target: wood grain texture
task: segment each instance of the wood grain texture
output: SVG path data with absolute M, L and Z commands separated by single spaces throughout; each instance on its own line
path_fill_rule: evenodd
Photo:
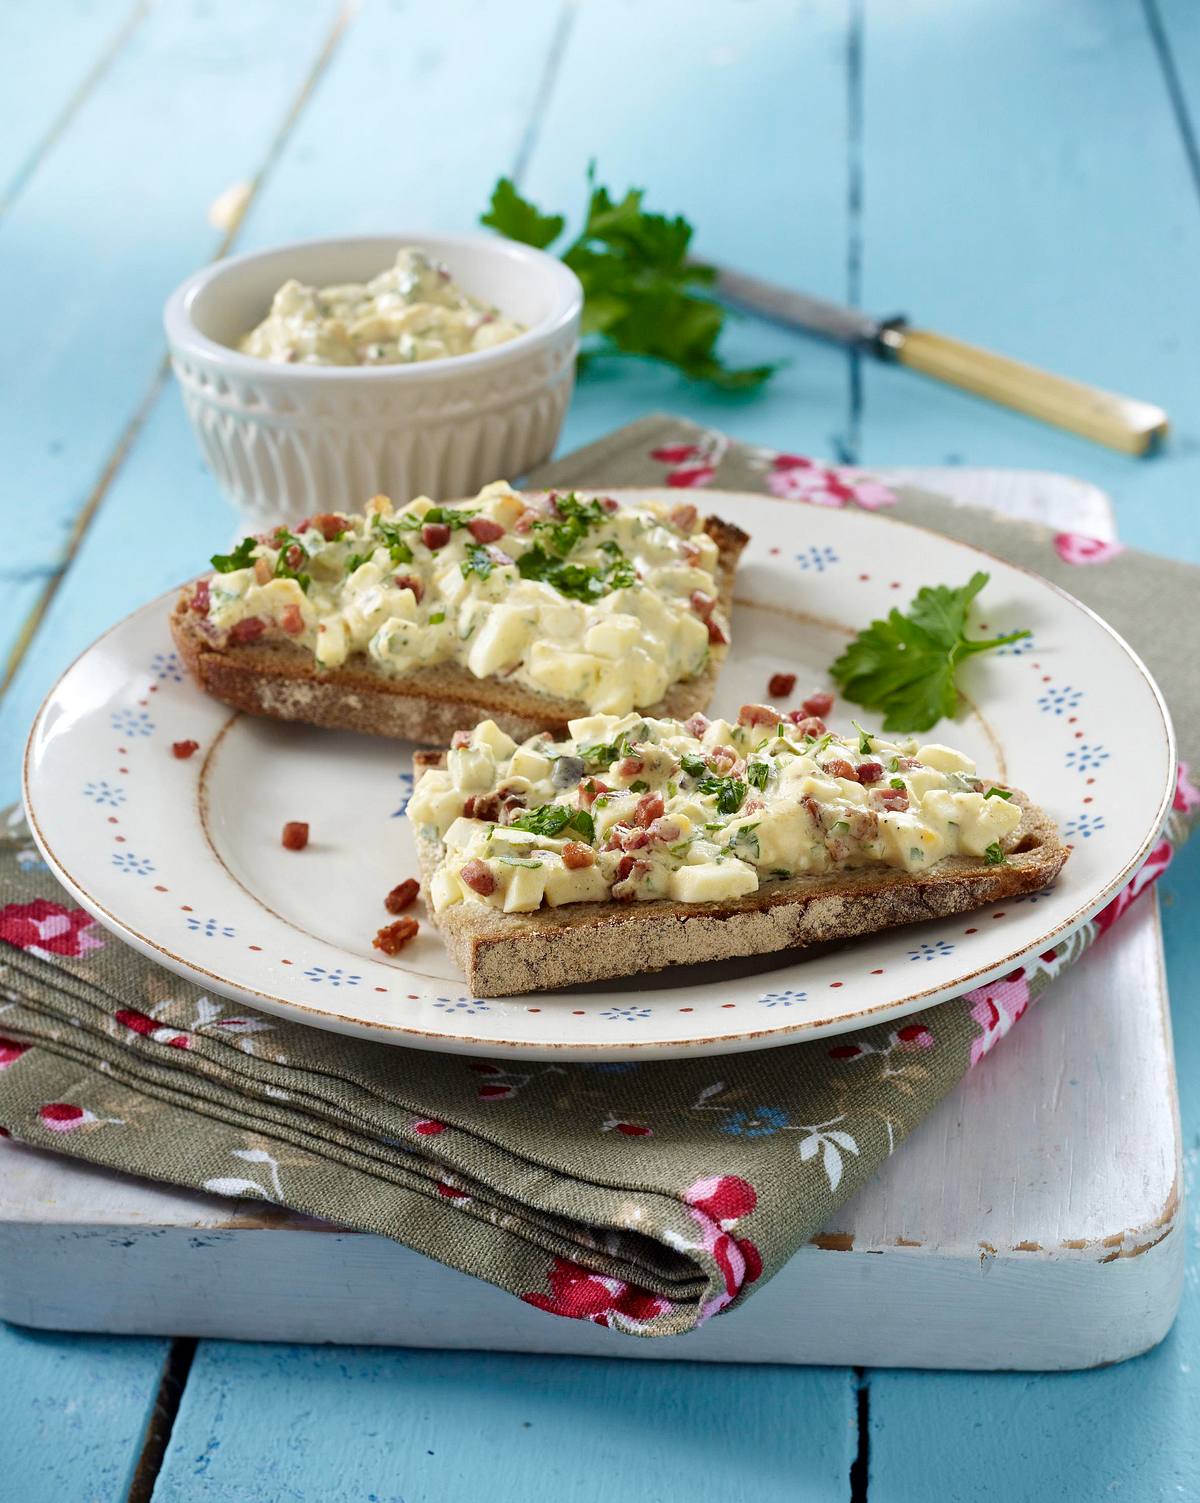
M 923 325 L 1069 376 L 1161 404 L 1173 418 L 1174 436 L 1161 458 L 1142 461 L 1125 458 L 892 367 L 864 364 L 863 460 L 876 463 L 1003 463 L 1075 472 L 1109 490 L 1117 505 L 1122 537 L 1141 546 L 1190 559 L 1200 558 L 1200 530 L 1185 524 L 1180 498 L 1200 484 L 1200 364 L 1195 357 L 1194 332 L 1200 324 L 1200 224 L 1196 189 L 1141 4 L 1136 0 L 1067 0 L 1051 9 L 1034 0 L 987 0 L 969 7 L 931 9 L 919 0 L 867 7 L 864 39 L 863 300 L 881 314 L 902 308 Z M 1180 4 L 1181 27 L 1192 41 L 1198 21 L 1196 8 Z
M 0 1495 L 25 1503 L 116 1503 L 126 1496 L 154 1402 L 169 1344 L 166 1340 L 78 1337 L 0 1326 Z
M 155 1492 L 155 1503 L 195 1503 L 236 1498 L 239 1503 L 329 1503 L 333 1499 L 414 1503 L 530 1503 L 536 1499 L 573 1503 L 720 1497 L 728 1503 L 843 1498 L 855 1444 L 852 1374 L 795 1369 L 770 1374 L 770 1396 L 762 1392 L 762 1371 L 677 1364 L 653 1365 L 470 1354 L 212 1343 L 200 1346 Z
M 53 0 L 53 4 L 26 2 L 0 7 L 0 217 L 4 214 L 96 84 L 134 34 L 147 9 L 145 0 L 128 0 L 127 6 L 98 4 L 93 0 Z
M 6 497 L 13 514 L 37 522 L 10 531 L 0 572 L 0 652 L 3 656 L 72 543 L 72 527 L 107 480 L 106 467 L 139 414 L 163 363 L 161 307 L 173 285 L 218 250 L 223 235 L 206 218 L 210 202 L 233 181 L 254 176 L 261 166 L 279 125 L 322 45 L 336 12 L 332 0 L 299 9 L 281 0 L 221 9 L 218 25 L 205 5 L 190 1 L 155 7 L 97 82 L 0 222 L 0 261 L 22 294 L 9 300 L 0 333 L 0 367 L 6 379 L 0 421 Z M 236 89 L 237 108 L 214 108 L 214 99 Z

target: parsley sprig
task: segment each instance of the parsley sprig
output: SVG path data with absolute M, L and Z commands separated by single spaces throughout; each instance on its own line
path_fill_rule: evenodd
M 716 346 L 727 311 L 702 290 L 714 283 L 716 269 L 688 257 L 693 226 L 681 215 L 672 218 L 643 209 L 644 190 L 631 188 L 618 200 L 594 180 L 594 168 L 589 166 L 587 211 L 581 233 L 558 254 L 579 278 L 584 288 L 583 334 L 592 338 L 586 352 L 650 357 L 677 368 L 688 378 L 728 390 L 746 390 L 761 386 L 777 368 L 772 364 L 732 368 L 716 353 Z M 520 194 L 510 178 L 501 177 L 492 194 L 490 209 L 480 220 L 507 237 L 544 249 L 560 238 L 567 224 L 563 215 L 545 215 Z
M 884 715 L 883 729 L 895 731 L 924 731 L 957 711 L 958 695 L 954 678 L 961 663 L 971 656 L 1030 636 L 1025 629 L 986 639 L 967 639 L 964 631 L 970 606 L 987 583 L 990 575 L 979 571 L 959 590 L 946 586 L 922 587 L 904 614 L 896 608 L 861 632 L 829 669 L 846 698 Z

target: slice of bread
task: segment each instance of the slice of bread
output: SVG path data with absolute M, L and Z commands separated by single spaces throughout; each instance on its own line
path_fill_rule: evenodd
M 485 903 L 461 902 L 430 916 L 476 997 L 515 995 L 659 970 L 675 965 L 698 964 L 843 940 L 897 926 L 961 913 L 1046 887 L 1055 879 L 1070 854 L 1051 819 L 1016 790 L 1012 801 L 1021 807 L 1022 821 L 1002 844 L 1007 860 L 991 865 L 973 857 L 951 856 L 920 876 L 881 866 L 769 882 L 752 894 L 715 903 L 684 903 L 668 900 L 568 904 L 509 915 Z M 418 839 L 418 853 L 425 890 L 441 858 L 441 842 Z M 416 770 L 443 765 L 443 753 L 416 753 Z
M 478 679 L 465 668 L 448 662 L 400 675 L 387 674 L 361 653 L 336 670 L 321 670 L 307 649 L 278 639 L 222 647 L 204 634 L 200 618 L 189 609 L 190 588 L 183 590 L 169 621 L 180 656 L 205 691 L 236 709 L 252 714 L 431 744 L 448 744 L 454 731 L 489 717 L 519 742 L 542 731 L 565 736 L 567 721 L 592 713 L 584 702 L 561 699 L 503 678 Z M 660 704 L 640 707 L 647 715 L 685 719 L 708 706 L 727 647 L 713 646 L 704 673 L 671 685 Z M 710 516 L 703 528 L 718 546 L 719 604 L 727 620 L 731 615 L 734 578 L 748 535 L 732 524 Z

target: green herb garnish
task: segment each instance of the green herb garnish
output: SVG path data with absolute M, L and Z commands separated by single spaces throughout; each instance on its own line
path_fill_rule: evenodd
M 413 558 L 412 550 L 399 534 L 403 529 L 401 523 L 386 522 L 377 513 L 374 519 L 375 527 L 384 543 L 388 548 L 393 563 L 409 563 Z
M 994 842 L 985 848 L 984 855 L 985 864 L 992 865 L 1005 864 L 1007 859 L 999 843 Z
M 769 364 L 740 368 L 727 366 L 715 350 L 727 313 L 703 290 L 714 282 L 717 271 L 689 256 L 692 227 L 686 219 L 649 213 L 643 207 L 644 190 L 631 189 L 618 201 L 594 181 L 594 167 L 588 166 L 589 203 L 582 231 L 561 253 L 562 258 L 584 285 L 583 334 L 588 338 L 587 356 L 616 354 L 648 357 L 678 368 L 686 377 L 732 391 L 759 387 L 777 368 Z M 508 177 L 501 177 L 493 191 L 490 208 L 480 221 L 510 238 L 545 249 L 560 237 L 567 223 L 561 215 L 545 215 L 521 195 Z
M 859 725 L 857 721 L 852 720 L 852 724 L 859 735 L 859 751 L 861 755 L 870 755 L 872 752 L 871 736 Z
M 567 830 L 573 830 L 582 835 L 589 843 L 595 840 L 594 820 L 588 811 L 573 808 L 568 805 L 551 803 L 525 812 L 511 822 L 510 828 L 520 829 L 545 837 L 557 837 Z
M 756 823 L 752 826 L 744 826 L 736 830 L 727 844 L 726 849 L 739 856 L 744 852 L 752 859 L 757 859 L 760 853 L 760 847 L 758 838 L 755 832 L 758 827 Z
M 770 764 L 764 761 L 749 763 L 746 770 L 747 780 L 760 791 L 765 789 L 771 774 Z
M 306 594 L 310 583 L 310 575 L 302 571 L 301 564 L 294 567 L 290 566 L 287 561 L 289 553 L 293 547 L 299 551 L 302 564 L 308 562 L 308 554 L 299 538 L 292 534 L 285 528 L 280 527 L 275 534 L 274 544 L 279 550 L 274 572 L 275 578 L 288 578 L 296 580 Z
M 704 777 L 708 771 L 707 764 L 703 758 L 690 753 L 686 753 L 681 756 L 681 766 L 684 772 L 693 777 Z
M 697 791 L 715 798 L 717 812 L 726 815 L 736 814 L 746 797 L 748 790 L 747 784 L 731 777 L 707 776 L 697 784 Z
M 985 572 L 976 572 L 965 586 L 957 590 L 946 586 L 922 587 L 905 614 L 894 608 L 885 619 L 873 621 L 831 666 L 830 673 L 848 698 L 884 715 L 884 730 L 928 730 L 941 718 L 954 716 L 959 701 L 954 678 L 960 664 L 968 657 L 1029 636 L 1029 631 L 1021 630 L 985 640 L 970 640 L 963 634 L 970 606 L 990 578 Z
M 890 787 L 893 789 L 902 790 L 906 790 L 906 785 L 903 779 L 898 777 L 890 778 Z
M 508 855 L 500 855 L 496 859 L 505 864 L 516 867 L 522 867 L 528 869 L 540 869 L 544 863 L 539 861 L 527 860 Z
M 494 560 L 485 546 L 476 544 L 468 548 L 466 557 L 461 564 L 461 571 L 464 578 L 469 577 L 473 572 L 482 580 L 486 580 L 494 569 Z
M 446 619 L 445 612 L 439 611 L 432 613 L 429 617 L 429 624 L 434 625 L 443 623 Z
M 993 786 L 985 792 L 985 798 L 997 797 L 1006 801 L 1012 800 L 1012 791 Z
M 209 561 L 217 572 L 228 573 L 250 567 L 254 561 L 253 552 L 258 540 L 253 537 L 245 537 L 229 555 L 213 555 Z

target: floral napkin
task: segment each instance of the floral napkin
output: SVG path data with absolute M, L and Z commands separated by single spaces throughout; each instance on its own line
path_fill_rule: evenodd
M 255 1014 L 160 969 L 96 926 L 52 879 L 15 813 L 0 847 L 0 1133 L 106 1166 L 231 1197 L 252 1197 L 391 1238 L 500 1286 L 543 1310 L 646 1336 L 681 1334 L 750 1294 L 823 1225 L 1065 967 L 1099 937 L 1166 866 L 1200 804 L 1184 767 L 1168 829 L 1139 875 L 1093 922 L 1010 976 L 904 1020 L 831 1039 L 727 1057 L 603 1064 L 494 1062 L 392 1048 Z M 788 454 L 743 446 L 674 418 L 651 417 L 539 472 L 538 483 L 763 489 L 815 505 L 884 508 L 1038 570 L 1094 606 L 1140 649 L 1170 699 L 1183 747 L 1200 741 L 1200 694 L 1184 635 L 1155 624 L 1185 617 L 1200 584 L 1195 568 L 980 512 Z

